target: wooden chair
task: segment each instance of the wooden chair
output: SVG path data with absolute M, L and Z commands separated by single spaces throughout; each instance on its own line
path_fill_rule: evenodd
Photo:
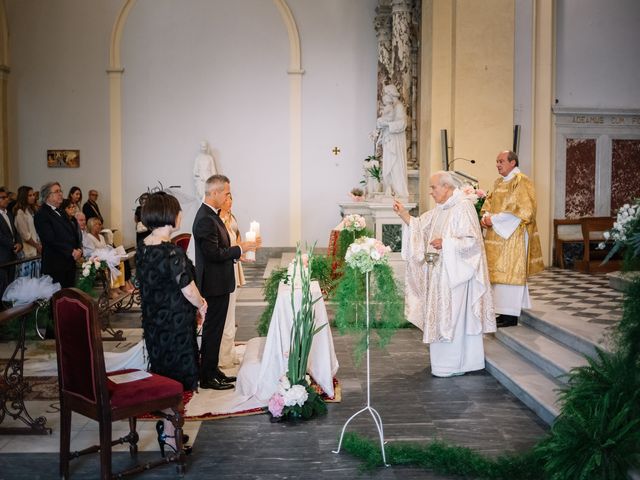
M 106 374 L 97 305 L 91 297 L 77 289 L 64 289 L 53 295 L 52 304 L 55 328 L 61 415 L 60 438 L 60 478 L 69 479 L 69 460 L 88 453 L 100 452 L 101 479 L 105 480 L 143 471 L 162 464 L 173 462 L 177 464 L 178 474 L 183 475 L 185 468 L 185 455 L 182 442 L 182 427 L 184 420 L 181 414 L 183 407 L 183 388 L 181 383 L 159 375 L 152 374 L 145 378 L 125 383 L 114 383 Z M 169 420 L 175 425 L 177 452 L 168 454 L 166 458 L 144 464 L 137 465 L 115 475 L 111 474 L 111 446 L 128 442 L 131 455 L 137 454 L 138 434 L 136 430 L 136 417 L 151 412 Z M 71 416 L 74 411 L 99 422 L 100 446 L 92 446 L 70 455 Z M 130 432 L 126 436 L 112 441 L 112 422 L 129 418 Z M 137 371 L 124 370 L 116 372 L 110 372 L 110 376 Z M 172 409 L 173 415 L 162 413 L 163 409 Z
M 583 243 L 582 226 L 582 219 L 554 219 L 553 225 L 554 227 L 555 263 L 561 269 L 565 269 L 564 252 L 563 248 L 566 243 L 574 243 L 579 244 Z
M 181 233 L 171 238 L 171 242 L 180 247 L 186 252 L 191 238 L 191 234 L 189 233 Z

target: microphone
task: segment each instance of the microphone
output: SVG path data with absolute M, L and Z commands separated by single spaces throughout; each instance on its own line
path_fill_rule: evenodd
M 469 159 L 462 157 L 457 157 L 450 161 L 447 165 L 447 170 L 450 170 L 451 165 L 457 160 L 463 160 L 468 162 L 472 164 L 474 164 L 477 162 L 473 159 Z

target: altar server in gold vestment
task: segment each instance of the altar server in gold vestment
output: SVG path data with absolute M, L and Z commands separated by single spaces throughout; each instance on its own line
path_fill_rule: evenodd
M 394 202 L 394 209 L 404 222 L 402 245 L 402 256 L 406 261 L 405 312 L 408 320 L 423 331 L 423 341 L 430 344 L 431 371 L 434 376 L 449 377 L 484 368 L 483 333 L 496 331 L 496 322 L 481 230 L 472 198 L 466 195 L 458 188 L 458 182 L 449 172 L 439 171 L 430 178 L 431 195 L 437 203 L 436 207 L 417 218 L 411 216 L 399 202 Z M 424 257 L 429 253 L 437 253 L 438 257 L 432 265 L 427 264 Z
M 530 308 L 531 304 L 527 284 L 527 277 L 544 270 L 540 240 L 536 224 L 536 202 L 534 186 L 530 179 L 519 170 L 517 154 L 511 151 L 503 151 L 497 156 L 496 163 L 498 173 L 502 176 L 494 182 L 494 187 L 487 197 L 482 209 L 483 216 L 481 222 L 482 226 L 487 229 L 485 237 L 485 246 L 489 267 L 490 280 L 493 288 L 495 309 L 498 315 L 498 327 L 516 326 L 522 308 Z

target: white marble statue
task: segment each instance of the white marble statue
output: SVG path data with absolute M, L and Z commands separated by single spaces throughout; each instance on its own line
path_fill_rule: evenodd
M 393 85 L 386 85 L 383 89 L 382 100 L 384 105 L 381 116 L 377 119 L 377 127 L 379 131 L 378 142 L 382 147 L 382 177 L 385 193 L 389 195 L 393 194 L 400 198 L 408 198 L 407 161 L 407 152 L 405 131 L 407 120 L 405 108 L 401 102 L 397 88 Z
M 193 172 L 196 195 L 201 200 L 204 196 L 206 180 L 211 176 L 217 174 L 214 160 L 209 151 L 209 144 L 205 141 L 200 142 L 200 152 L 195 160 Z

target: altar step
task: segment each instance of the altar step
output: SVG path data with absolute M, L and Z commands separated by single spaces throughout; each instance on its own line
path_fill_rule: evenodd
M 572 368 L 587 365 L 586 355 L 594 356 L 596 347 L 607 349 L 601 341 L 602 327 L 587 323 L 582 318 L 559 314 L 551 318 L 529 311 L 523 311 L 518 326 L 498 329 L 497 334 L 485 336 L 486 369 L 501 383 L 548 424 L 552 424 L 559 413 L 559 392 L 567 382 L 566 375 Z

